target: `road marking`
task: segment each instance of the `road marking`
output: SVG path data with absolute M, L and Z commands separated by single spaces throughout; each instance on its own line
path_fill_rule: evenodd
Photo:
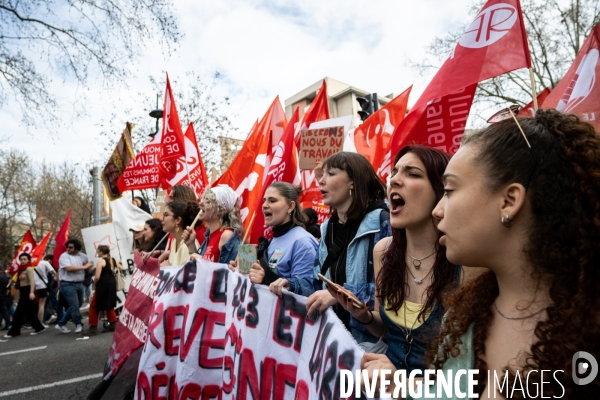
M 12 390 L 10 391 L 0 392 L 0 397 L 12 396 L 18 394 L 30 392 L 38 390 L 45 389 L 57 386 L 69 384 L 87 380 L 100 378 L 103 377 L 103 373 L 94 374 L 62 381 L 25 388 Z
M 48 347 L 46 346 L 40 346 L 42 347 L 38 347 L 21 350 L 13 351 L 8 352 L 0 353 L 0 356 L 4 356 L 9 355 L 16 354 L 20 353 L 33 351 L 46 349 Z

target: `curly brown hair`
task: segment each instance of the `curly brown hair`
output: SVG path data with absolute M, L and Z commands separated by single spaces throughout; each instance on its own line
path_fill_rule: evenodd
M 529 240 L 524 246 L 524 257 L 533 268 L 532 279 L 549 281 L 551 305 L 546 309 L 547 319 L 538 322 L 535 329 L 536 342 L 532 345 L 522 370 L 563 370 L 565 374 L 559 374 L 543 386 L 545 396 L 562 396 L 564 386 L 565 398 L 600 398 L 600 381 L 584 386 L 574 385 L 572 378 L 572 357 L 576 351 L 585 351 L 600 359 L 600 299 L 598 295 L 600 278 L 600 138 L 593 126 L 572 115 L 567 115 L 554 110 L 539 110 L 534 118 L 518 119 L 535 154 L 536 165 L 513 119 L 500 122 L 463 140 L 463 145 L 473 145 L 479 152 L 476 161 L 482 167 L 487 179 L 486 183 L 492 190 L 516 182 L 524 184 L 533 170 L 527 194 L 531 206 L 532 220 L 529 229 Z M 473 324 L 473 350 L 475 354 L 475 368 L 485 372 L 488 367 L 481 357 L 485 352 L 485 339 L 494 314 L 492 306 L 498 294 L 498 283 L 494 273 L 490 271 L 458 290 L 445 304 L 449 311 L 440 333 L 428 355 L 428 360 L 440 369 L 450 356 L 457 356 L 461 336 Z M 483 391 L 487 380 L 479 379 L 479 394 Z M 515 379 L 515 372 L 506 367 L 510 379 Z
M 392 242 L 382 259 L 382 267 L 377 279 L 377 291 L 380 302 L 387 305 L 387 310 L 398 311 L 407 297 L 408 285 L 406 281 L 407 269 L 406 261 L 407 239 L 405 229 L 392 229 Z M 412 153 L 424 164 L 427 176 L 435 194 L 436 204 L 443 196 L 444 188 L 442 177 L 445 169 L 450 159 L 449 155 L 443 151 L 420 145 L 410 145 L 402 148 L 395 157 L 394 166 L 406 153 Z M 443 292 L 453 286 L 455 274 L 454 265 L 447 260 L 445 247 L 440 246 L 437 239 L 435 245 L 436 253 L 432 276 L 432 282 L 427 291 L 427 300 L 418 317 L 419 318 L 431 310 L 437 301 L 441 300 Z M 435 228 L 434 219 L 432 215 L 432 224 Z

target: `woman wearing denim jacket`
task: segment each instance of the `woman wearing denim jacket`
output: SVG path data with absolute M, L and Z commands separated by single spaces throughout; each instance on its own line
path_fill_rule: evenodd
M 197 254 L 192 254 L 190 259 L 201 258 L 209 261 L 227 264 L 236 258 L 239 245 L 244 234 L 243 226 L 241 221 L 238 196 L 229 186 L 220 185 L 215 187 L 206 189 L 200 199 L 200 215 L 199 220 L 205 222 L 207 229 L 204 234 L 205 238 Z M 195 232 L 189 227 L 184 233 L 183 237 L 186 242 L 191 253 L 195 252 Z
M 323 174 L 319 180 L 324 203 L 333 209 L 332 217 L 321 226 L 322 238 L 319 244 L 318 254 L 315 264 L 313 279 L 284 279 L 274 282 L 271 286 L 271 291 L 279 295 L 283 288 L 308 297 L 307 306 L 309 314 L 317 310 L 322 314 L 330 305 L 358 342 L 376 342 L 378 338 L 374 336 L 348 313 L 326 289 L 321 282 L 315 281 L 317 273 L 321 273 L 352 292 L 372 309 L 374 302 L 373 246 L 381 239 L 391 235 L 388 209 L 385 203 L 385 185 L 377 176 L 369 161 L 360 154 L 348 152 L 340 152 L 325 160 L 322 169 Z

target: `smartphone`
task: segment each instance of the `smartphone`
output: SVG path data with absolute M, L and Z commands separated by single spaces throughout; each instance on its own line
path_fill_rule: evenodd
M 351 299 L 354 304 L 355 305 L 360 308 L 365 307 L 365 305 L 351 292 L 339 285 L 335 283 L 321 274 L 319 272 L 318 276 L 319 278 L 330 286 L 342 292 L 348 297 Z

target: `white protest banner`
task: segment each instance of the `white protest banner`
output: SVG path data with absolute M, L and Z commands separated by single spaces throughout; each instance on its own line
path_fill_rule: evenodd
M 84 243 L 86 254 L 89 260 L 95 264 L 101 259 L 97 253 L 97 248 L 101 245 L 105 245 L 109 247 L 111 256 L 117 260 L 121 260 L 115 231 L 113 223 L 104 224 L 82 229 L 81 231 Z
M 147 339 L 140 359 L 135 399 L 209 399 L 335 399 L 339 398 L 340 369 L 359 370 L 363 352 L 333 312 L 329 310 L 320 317 L 317 312 L 312 316 L 306 315 L 306 298 L 285 292 L 281 299 L 269 292 L 266 286 L 252 284 L 246 276 L 229 271 L 225 265 L 198 260 L 181 267 L 162 268 L 148 324 Z

